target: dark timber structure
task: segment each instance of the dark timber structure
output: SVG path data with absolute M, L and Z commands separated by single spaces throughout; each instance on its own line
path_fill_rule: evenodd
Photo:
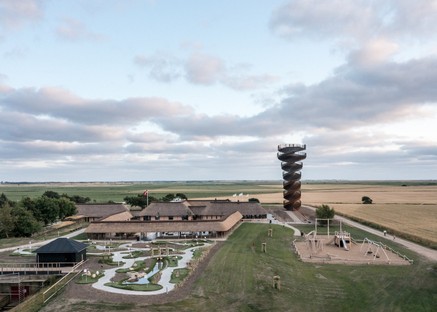
M 301 206 L 301 173 L 300 171 L 303 166 L 302 160 L 306 159 L 306 153 L 300 152 L 306 149 L 306 145 L 290 144 L 278 145 L 278 152 L 277 156 L 280 161 L 281 159 L 281 167 L 283 171 L 283 186 L 284 208 L 288 210 L 298 210 Z
M 35 251 L 37 263 L 53 263 L 55 262 L 60 263 L 61 266 L 67 266 L 75 264 L 84 260 L 86 260 L 86 251 L 87 245 L 83 243 L 71 239 L 65 238 L 59 238 L 39 248 Z

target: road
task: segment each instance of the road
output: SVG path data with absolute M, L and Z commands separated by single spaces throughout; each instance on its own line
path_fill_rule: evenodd
M 38 247 L 46 244 L 58 238 L 57 236 L 56 238 L 50 239 L 44 241 L 40 241 L 33 243 L 17 246 L 0 249 L 0 252 L 9 251 L 13 251 L 19 249 L 29 249 L 30 245 L 32 247 Z M 80 229 L 78 230 L 59 237 L 61 237 L 70 238 L 78 235 L 84 232 L 86 230 L 84 229 Z M 30 237 L 29 239 L 30 243 L 32 240 Z
M 432 261 L 437 262 L 437 250 L 431 249 L 403 239 L 396 237 L 395 239 L 396 243 L 400 244 L 422 256 Z M 361 224 L 359 223 L 340 216 L 335 216 L 335 220 L 340 220 L 344 223 L 349 225 L 360 229 L 375 235 L 385 238 L 391 238 L 389 237 L 385 237 L 383 232 Z M 309 206 L 304 206 L 306 207 L 315 210 L 316 208 Z

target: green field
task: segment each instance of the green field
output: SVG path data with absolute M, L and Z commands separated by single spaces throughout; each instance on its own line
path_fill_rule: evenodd
M 179 301 L 158 305 L 149 305 L 145 304 L 107 303 L 66 298 L 61 295 L 43 310 L 49 311 L 68 301 L 63 312 L 78 311 L 106 311 L 110 305 L 112 310 L 137 311 L 291 311 L 434 311 L 437 295 L 437 266 L 416 257 L 413 266 L 393 266 L 309 264 L 300 261 L 291 249 L 291 244 L 293 239 L 292 230 L 279 226 L 273 226 L 273 238 L 266 237 L 269 225 L 244 223 L 238 228 L 214 256 L 201 276 L 194 285 L 188 297 Z M 281 280 L 281 290 L 272 288 L 272 280 L 274 275 L 279 275 Z M 261 252 L 261 242 L 267 242 L 267 253 Z M 355 235 L 368 236 L 356 229 Z M 409 253 L 398 246 L 398 250 Z
M 171 193 L 183 193 L 189 198 L 231 196 L 236 193 L 253 194 L 258 194 L 268 192 L 280 192 L 282 185 L 280 181 L 207 181 L 199 181 L 185 182 L 149 182 L 145 183 L 133 182 L 91 183 L 57 183 L 35 184 L 0 184 L 0 193 L 4 193 L 10 200 L 18 201 L 24 197 L 36 197 L 41 196 L 46 190 L 54 191 L 60 194 L 77 195 L 90 198 L 91 202 L 104 203 L 111 201 L 116 202 L 121 202 L 125 196 L 134 196 L 138 194 L 142 194 L 145 189 L 149 190 L 149 195 L 159 198 Z

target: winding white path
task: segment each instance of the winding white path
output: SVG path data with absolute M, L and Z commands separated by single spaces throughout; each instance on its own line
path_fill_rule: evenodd
M 117 252 L 113 252 L 113 261 L 116 262 L 120 261 L 125 263 L 124 265 L 116 268 L 108 269 L 104 271 L 105 275 L 92 285 L 93 288 L 113 293 L 129 295 L 154 295 L 166 293 L 174 289 L 175 285 L 176 284 L 170 283 L 171 275 L 174 269 L 187 268 L 187 263 L 192 259 L 193 253 L 196 248 L 204 247 L 208 244 L 190 248 L 184 251 L 184 255 L 178 254 L 171 254 L 168 256 L 182 256 L 182 259 L 179 259 L 177 267 L 168 267 L 161 271 L 161 277 L 159 284 L 164 288 L 154 291 L 134 291 L 106 286 L 105 284 L 110 282 L 111 278 L 115 276 L 117 270 L 121 268 L 131 268 L 135 261 L 143 260 L 148 258 L 152 258 L 151 256 L 147 257 L 141 257 L 133 259 L 123 259 L 123 256 L 127 256 L 125 251 Z M 131 248 L 131 250 L 145 250 L 148 248 Z

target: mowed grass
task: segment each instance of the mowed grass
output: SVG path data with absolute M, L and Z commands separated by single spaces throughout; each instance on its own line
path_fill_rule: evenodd
M 411 266 L 365 265 L 328 265 L 302 263 L 291 249 L 291 244 L 294 238 L 290 229 L 275 225 L 245 223 L 238 228 L 213 257 L 205 270 L 194 285 L 188 297 L 179 301 L 163 304 L 147 305 L 138 303 L 133 307 L 119 306 L 130 311 L 264 311 L 434 311 L 436 299 L 437 279 L 437 266 L 419 259 Z M 75 311 L 82 309 L 89 311 L 103 311 L 106 304 L 82 302 L 78 303 L 73 302 L 65 306 L 64 312 Z M 274 275 L 280 276 L 281 290 L 274 289 L 272 284 Z M 261 242 L 267 242 L 267 253 L 261 251 Z M 267 236 L 269 227 L 273 227 L 273 238 Z M 56 300 L 66 299 L 61 297 Z

